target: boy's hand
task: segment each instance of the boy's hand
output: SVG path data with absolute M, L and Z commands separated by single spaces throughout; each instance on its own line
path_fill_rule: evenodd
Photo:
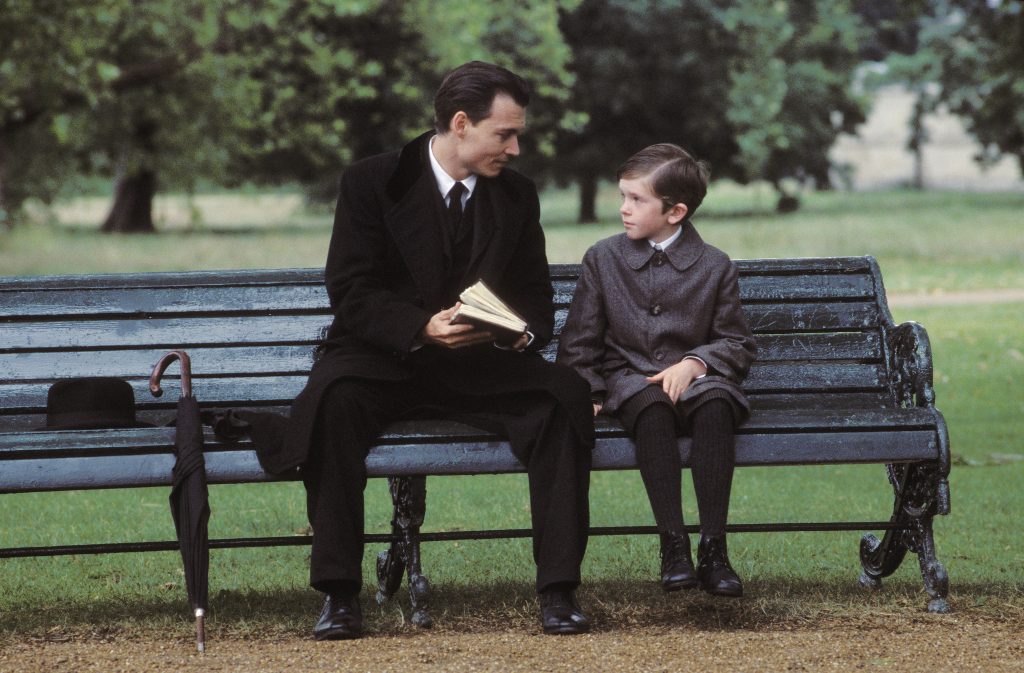
M 597 403 L 593 403 L 594 416 L 596 417 L 601 411 L 603 407 L 603 404 Z
M 687 358 L 651 377 L 647 377 L 648 382 L 661 383 L 663 389 L 674 405 L 693 380 L 699 376 L 706 374 L 707 369 L 700 361 L 693 358 Z

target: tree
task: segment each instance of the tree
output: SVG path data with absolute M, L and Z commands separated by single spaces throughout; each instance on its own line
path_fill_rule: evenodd
M 32 196 L 47 202 L 56 194 L 63 178 L 75 170 L 73 121 L 67 112 L 98 104 L 103 91 L 125 84 L 107 56 L 107 45 L 113 24 L 112 15 L 119 3 L 115 0 L 94 2 L 90 7 L 53 0 L 7 0 L 0 18 L 0 102 L 0 226 L 10 227 L 23 203 Z
M 1019 0 L 1003 0 L 999 2 L 970 2 L 966 0 L 951 0 L 948 12 L 944 17 L 952 35 L 936 33 L 927 36 L 928 47 L 941 56 L 940 90 L 938 97 L 951 111 L 964 119 L 967 129 L 982 146 L 978 159 L 982 164 L 995 162 L 1002 154 L 1013 155 L 1024 173 L 1024 27 L 1024 3 Z
M 497 61 L 527 76 L 536 85 L 535 105 L 531 105 L 531 137 L 542 151 L 551 152 L 553 131 L 561 116 L 569 78 L 564 65 L 569 57 L 558 30 L 555 2 L 462 4 L 453 12 L 438 11 L 438 3 L 425 0 L 273 0 L 153 1 L 105 0 L 74 11 L 54 2 L 53 25 L 24 47 L 34 61 L 26 60 L 16 90 L 33 99 L 32 142 L 48 128 L 51 149 L 77 158 L 76 169 L 117 177 L 114 204 L 104 226 L 106 231 L 150 231 L 153 194 L 162 187 L 190 188 L 199 176 L 220 184 L 298 182 L 327 185 L 319 190 L 331 194 L 339 171 L 349 161 L 396 146 L 431 125 L 431 96 L 446 69 L 472 58 Z M 28 143 L 1 142 L 11 136 L 28 139 L 27 125 L 0 127 L 0 162 L 9 157 L 11 146 L 21 154 Z M 19 11 L 3 17 L 12 33 L 32 26 L 37 14 L 26 0 L 20 0 Z M 54 37 L 71 36 L 69 53 L 46 51 Z M 66 83 L 59 79 L 68 70 L 98 73 Z M 92 21 L 88 40 L 78 43 L 79 23 Z M 18 64 L 17 55 L 0 60 L 0 74 Z M 31 92 L 58 90 L 47 98 Z M 51 88 L 41 74 L 59 81 Z
M 574 11 L 562 13 L 561 29 L 573 51 L 572 72 L 577 76 L 571 101 L 583 113 L 577 125 L 566 127 L 559 137 L 556 174 L 581 184 L 580 221 L 595 220 L 594 199 L 598 178 L 613 174 L 615 166 L 631 153 L 653 142 L 676 142 L 712 163 L 715 178 L 730 178 L 743 183 L 767 178 L 782 194 L 786 178 L 828 186 L 828 149 L 839 133 L 852 131 L 863 119 L 863 103 L 850 94 L 860 23 L 845 4 L 813 0 L 778 2 L 763 0 L 692 0 L 684 3 L 663 1 L 585 0 Z
M 924 119 L 938 107 L 937 82 L 941 68 L 941 59 L 931 46 L 949 37 L 949 24 L 943 17 L 947 14 L 945 0 L 910 0 L 900 3 L 881 3 L 870 0 L 856 0 L 855 9 L 868 28 L 868 35 L 860 50 L 862 60 L 883 62 L 881 71 L 870 71 L 864 80 L 869 89 L 875 90 L 882 85 L 898 83 L 914 95 L 914 103 L 909 121 L 909 135 L 906 146 L 914 158 L 912 186 L 917 189 L 924 189 L 924 173 L 923 148 L 929 137 Z

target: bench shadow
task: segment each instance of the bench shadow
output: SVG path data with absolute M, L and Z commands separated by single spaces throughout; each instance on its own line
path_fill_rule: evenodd
M 696 590 L 666 594 L 653 582 L 611 581 L 587 583 L 577 594 L 597 633 L 645 628 L 714 631 L 790 628 L 825 622 L 870 622 L 875 619 L 918 620 L 925 616 L 927 598 L 916 581 L 895 580 L 878 591 L 865 590 L 855 584 L 771 579 L 748 580 L 743 599 L 714 598 Z M 0 616 L 0 640 L 64 641 L 168 638 L 187 642 L 192 636 L 192 622 L 186 600 L 176 592 L 134 601 L 114 598 L 64 603 L 51 597 L 41 598 L 38 605 L 16 604 Z M 207 625 L 209 638 L 308 638 L 321 605 L 321 596 L 311 589 L 222 591 L 211 597 Z M 435 586 L 429 603 L 435 631 L 450 634 L 474 633 L 538 632 L 538 605 L 532 586 L 522 582 L 479 585 Z M 955 619 L 1018 620 L 1024 615 L 1024 603 L 1018 583 L 957 583 L 950 598 Z M 367 636 L 408 638 L 427 633 L 409 622 L 411 610 L 405 588 L 383 605 L 377 605 L 368 586 L 362 597 Z

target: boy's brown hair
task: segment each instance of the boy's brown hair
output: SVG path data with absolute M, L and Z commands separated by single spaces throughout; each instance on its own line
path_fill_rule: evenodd
M 659 143 L 645 148 L 634 154 L 619 167 L 616 179 L 645 179 L 656 196 L 662 200 L 662 212 L 665 212 L 677 203 L 686 204 L 688 211 L 685 219 L 689 219 L 701 204 L 706 194 L 710 173 L 710 167 L 705 161 L 696 159 L 689 153 L 677 145 L 669 143 Z

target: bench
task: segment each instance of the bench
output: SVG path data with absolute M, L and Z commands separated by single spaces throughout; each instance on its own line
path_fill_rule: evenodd
M 163 380 L 167 394 L 158 400 L 149 394 L 146 381 L 156 361 L 170 349 L 186 349 L 193 359 L 193 392 L 205 410 L 256 409 L 284 412 L 305 381 L 317 344 L 331 319 L 321 271 L 304 269 L 7 278 L 0 281 L 0 493 L 170 485 L 175 433 L 170 427 L 44 432 L 47 388 L 60 377 L 111 376 L 127 379 L 134 386 L 139 418 L 161 427 L 172 420 L 179 389 L 173 365 Z M 737 467 L 873 463 L 882 464 L 895 494 L 890 521 L 737 524 L 729 527 L 732 532 L 828 530 L 885 531 L 881 539 L 868 532 L 860 541 L 861 584 L 874 588 L 899 566 L 908 550 L 917 554 L 931 612 L 948 612 L 946 574 L 934 551 L 932 516 L 948 513 L 950 455 L 946 425 L 934 402 L 930 345 L 924 328 L 913 322 L 895 325 L 887 306 L 880 270 L 872 257 L 738 261 L 743 306 L 761 351 L 745 385 L 754 409 L 750 420 L 737 431 Z M 504 441 L 488 433 L 453 422 L 397 422 L 383 435 L 366 460 L 370 477 L 388 477 L 396 508 L 390 534 L 369 534 L 366 541 L 391 543 L 378 557 L 379 601 L 393 595 L 407 573 L 415 623 L 429 626 L 428 585 L 419 564 L 419 541 L 528 536 L 529 530 L 423 532 L 426 476 L 523 472 Z M 207 431 L 205 454 L 209 484 L 269 481 L 248 441 L 223 442 Z M 598 418 L 595 470 L 635 469 L 631 440 L 614 420 Z M 0 549 L 0 557 L 176 549 L 175 542 L 128 543 Z M 580 272 L 578 265 L 551 265 L 560 327 Z M 308 536 L 211 540 L 211 548 L 309 544 Z M 593 528 L 592 534 L 653 533 L 653 526 Z M 679 440 L 685 466 L 690 440 Z M 557 346 L 553 342 L 542 354 L 552 360 Z

